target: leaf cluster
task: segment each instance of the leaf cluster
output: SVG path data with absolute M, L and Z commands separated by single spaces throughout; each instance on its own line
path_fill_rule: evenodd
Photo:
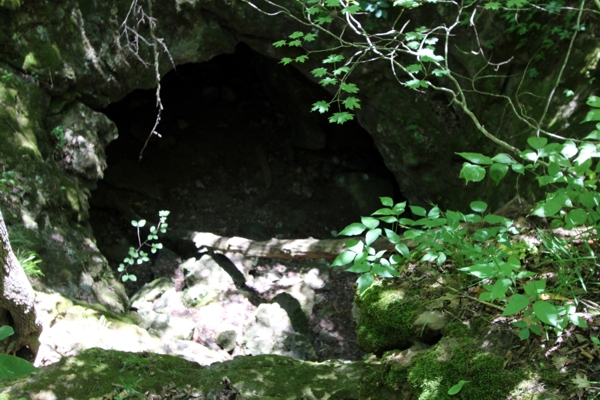
M 166 221 L 170 211 L 164 210 L 158 212 L 160 219 L 158 225 L 149 227 L 149 233 L 146 239 L 142 243 L 139 229 L 145 227 L 147 220 L 141 220 L 138 221 L 134 220 L 130 222 L 136 229 L 138 241 L 138 248 L 130 247 L 128 253 L 128 257 L 124 258 L 123 263 L 119 263 L 118 272 L 122 273 L 121 278 L 123 282 L 130 281 L 134 282 L 137 281 L 137 276 L 128 272 L 126 267 L 134 264 L 139 265 L 150 261 L 149 254 L 141 249 L 145 247 L 150 247 L 150 253 L 154 254 L 163 247 L 162 243 L 157 242 L 159 233 L 166 233 L 168 225 Z

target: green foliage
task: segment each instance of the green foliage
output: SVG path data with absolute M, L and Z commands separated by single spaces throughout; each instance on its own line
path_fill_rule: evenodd
M 59 125 L 54 128 L 50 132 L 52 136 L 56 141 L 56 148 L 60 150 L 61 149 L 63 148 L 66 143 L 65 131 L 63 126 Z
M 510 237 L 518 233 L 513 221 L 502 216 L 486 213 L 488 206 L 484 201 L 474 201 L 469 205 L 473 213 L 465 214 L 455 211 L 442 212 L 436 205 L 429 210 L 418 206 L 408 206 L 416 219 L 401 217 L 406 210 L 406 202 L 395 204 L 389 196 L 380 198 L 383 207 L 356 223 L 350 224 L 339 234 L 347 236 L 365 235 L 346 242 L 347 249 L 334 260 L 332 266 L 352 265 L 346 271 L 361 274 L 357 280 L 359 295 L 363 295 L 376 279 L 398 277 L 406 260 L 440 264 L 450 261 L 461 271 L 479 280 L 484 290 L 478 299 L 485 302 L 499 301 L 505 303 L 502 316 L 521 316 L 513 324 L 520 329 L 519 337 L 524 340 L 529 338 L 531 332 L 542 336 L 548 327 L 559 334 L 570 324 L 580 327 L 588 327 L 574 302 L 563 295 L 570 294 L 576 301 L 575 287 L 580 286 L 586 290 L 582 269 L 587 267 L 591 276 L 596 274 L 595 252 L 587 246 L 589 256 L 572 256 L 573 240 L 587 239 L 600 230 L 600 194 L 597 190 L 600 162 L 599 123 L 594 131 L 579 142 L 550 143 L 545 137 L 534 137 L 527 140 L 531 149 L 520 152 L 522 164 L 504 152 L 492 157 L 477 153 L 457 153 L 466 160 L 460 173 L 466 182 L 483 180 L 487 174 L 498 184 L 506 175 L 510 169 L 520 175 L 527 171 L 535 174 L 540 186 L 546 188 L 546 197 L 531 210 L 532 215 L 549 219 L 553 228 L 578 229 L 579 234 L 569 241 L 539 231 L 543 250 L 555 266 L 557 284 L 550 290 L 545 279 L 535 279 L 536 273 L 524 268 L 522 263 L 524 246 L 522 242 L 513 242 Z M 587 104 L 593 107 L 583 122 L 600 121 L 600 99 L 592 95 Z M 381 245 L 377 248 L 379 238 L 396 249 L 391 254 Z M 399 229 L 404 229 L 402 238 L 399 234 Z M 382 229 L 381 223 L 390 225 Z
M 39 277 L 44 275 L 39 266 L 42 261 L 39 256 L 35 251 L 27 250 L 16 247 L 15 255 L 24 271 L 27 276 Z
M 9 239 L 15 255 L 24 271 L 27 276 L 39 277 L 44 275 L 39 265 L 42 261 L 38 253 L 32 250 L 35 244 L 34 233 L 27 229 L 21 225 L 14 226 L 9 229 Z
M 160 219 L 158 225 L 150 227 L 146 240 L 141 241 L 140 228 L 143 228 L 146 224 L 146 220 L 132 221 L 130 222 L 136 229 L 138 241 L 138 248 L 131 247 L 129 248 L 128 257 L 125 258 L 123 263 L 119 263 L 118 272 L 122 273 L 121 278 L 123 282 L 130 281 L 134 282 L 137 281 L 137 276 L 128 272 L 126 268 L 130 265 L 140 265 L 151 260 L 147 252 L 142 251 L 142 248 L 149 247 L 152 254 L 154 254 L 163 247 L 162 243 L 157 242 L 159 233 L 166 233 L 168 225 L 166 221 L 170 211 L 164 210 L 158 212 Z
M 5 354 L 0 354 L 0 380 L 10 378 L 26 375 L 37 370 L 32 364 L 21 358 Z M 0 341 L 14 334 L 13 328 L 9 326 L 2 326 L 0 329 Z
M 5 192 L 9 191 L 10 186 L 16 186 L 15 175 L 15 171 L 11 170 L 7 171 L 2 171 L 0 174 L 0 191 L 4 191 Z

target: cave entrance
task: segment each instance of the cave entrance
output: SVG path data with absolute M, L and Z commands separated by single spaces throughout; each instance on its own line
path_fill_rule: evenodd
M 92 195 L 91 221 L 99 247 L 114 267 L 123 260 L 136 238 L 130 220 L 142 218 L 157 222 L 159 210 L 170 210 L 169 229 L 209 232 L 224 236 L 241 236 L 256 240 L 279 238 L 329 238 L 348 224 L 379 208 L 378 196 L 393 196 L 396 189 L 393 177 L 386 168 L 369 134 L 354 121 L 339 127 L 329 124 L 326 118 L 310 111 L 311 103 L 331 96 L 290 67 L 284 67 L 240 44 L 233 54 L 219 56 L 206 63 L 182 65 L 165 75 L 161 83 L 164 112 L 157 130 L 163 137 L 152 137 L 139 163 L 137 159 L 156 118 L 155 90 L 136 90 L 120 101 L 109 105 L 104 111 L 117 125 L 120 137 L 107 147 L 108 169 Z M 139 285 L 156 277 L 136 272 L 140 279 Z

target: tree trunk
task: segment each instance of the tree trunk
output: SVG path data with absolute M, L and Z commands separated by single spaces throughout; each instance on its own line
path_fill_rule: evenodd
M 27 346 L 33 353 L 37 354 L 42 326 L 39 320 L 34 306 L 35 294 L 29 281 L 13 252 L 10 245 L 8 233 L 0 210 L 0 326 L 9 325 L 13 327 L 15 334 L 4 340 L 0 345 L 0 351 L 13 354 L 23 346 Z

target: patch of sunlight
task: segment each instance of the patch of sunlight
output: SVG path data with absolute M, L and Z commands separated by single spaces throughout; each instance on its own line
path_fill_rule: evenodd
M 559 120 L 566 121 L 562 128 L 566 128 L 570 125 L 566 120 L 573 114 L 577 107 L 579 103 L 579 94 L 573 97 L 569 102 L 560 106 L 552 119 L 547 126 L 551 127 Z
M 38 66 L 38 61 L 33 52 L 29 52 L 25 57 L 22 65 L 22 69 L 26 71 L 28 71 Z
M 71 357 L 66 360 L 65 365 L 67 367 L 75 366 L 79 366 L 81 367 L 85 366 L 85 362 L 83 360 Z
M 23 208 L 21 208 L 21 217 L 23 224 L 26 229 L 34 230 L 38 230 L 38 225 L 34 218 L 27 209 Z
M 586 59 L 586 65 L 579 71 L 583 74 L 590 70 L 596 70 L 597 66 L 600 61 L 600 48 L 597 47 L 594 52 L 588 55 Z
M 427 379 L 421 384 L 422 392 L 418 399 L 421 400 L 433 400 L 439 398 L 439 387 L 441 383 L 442 377 L 439 377 L 434 379 Z
M 402 300 L 406 297 L 406 293 L 403 290 L 399 289 L 395 289 L 397 290 L 392 290 L 386 291 L 382 293 L 378 303 L 382 305 L 389 305 Z
M 534 375 L 529 378 L 523 380 L 517 385 L 514 388 L 510 393 L 509 398 L 533 400 L 544 399 L 549 398 L 543 394 L 547 391 L 544 385 L 540 383 L 540 378 L 538 375 Z

